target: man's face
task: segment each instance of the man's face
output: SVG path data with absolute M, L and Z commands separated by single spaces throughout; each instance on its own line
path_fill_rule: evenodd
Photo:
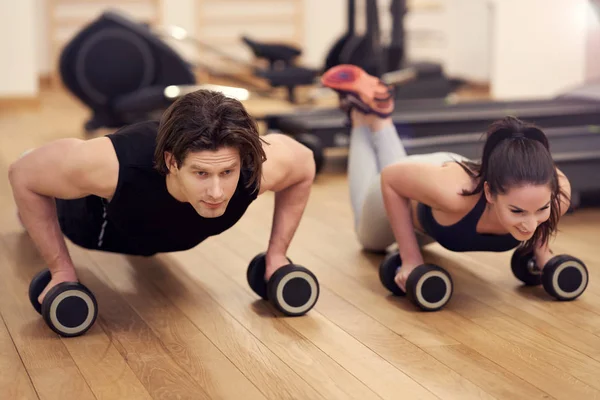
M 196 152 L 190 152 L 178 170 L 175 165 L 171 165 L 171 174 L 177 185 L 179 194 L 192 205 L 199 215 L 206 218 L 215 218 L 223 215 L 231 198 L 235 191 L 240 177 L 241 163 L 239 152 L 236 148 L 225 147 L 214 151 L 205 150 Z

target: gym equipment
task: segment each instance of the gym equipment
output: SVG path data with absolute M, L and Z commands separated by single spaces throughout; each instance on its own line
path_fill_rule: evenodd
M 289 260 L 290 264 L 280 267 L 266 283 L 264 277 L 266 269 L 266 253 L 263 252 L 254 257 L 251 261 L 247 270 L 247 280 L 249 285 L 255 293 L 265 300 L 269 301 L 280 311 L 286 315 L 291 316 L 298 316 L 303 315 L 313 308 L 317 301 L 320 292 L 318 280 L 314 274 L 304 267 L 294 264 Z
M 339 60 L 341 64 L 352 64 L 360 67 L 369 74 L 374 76 L 381 77 L 384 72 L 388 72 L 385 67 L 384 51 L 381 44 L 378 11 L 376 0 L 365 0 L 367 25 L 365 34 L 362 36 L 352 36 L 347 42 L 341 52 Z
M 254 56 L 260 59 L 266 59 L 269 63 L 270 70 L 277 70 L 295 66 L 294 60 L 302 54 L 302 51 L 294 46 L 282 44 L 271 44 L 261 43 L 248 37 L 250 36 L 245 35 L 241 37 L 243 42 L 248 45 L 254 54 Z
M 569 255 L 558 255 L 551 258 L 541 271 L 532 252 L 526 253 L 516 250 L 511 257 L 511 267 L 513 274 L 527 286 L 535 286 L 542 285 L 548 294 L 561 301 L 570 301 L 576 299 L 584 292 L 587 287 L 589 279 L 588 271 L 584 263 L 580 260 Z
M 325 61 L 324 72 L 331 68 L 342 63 L 340 60 L 340 56 L 344 48 L 350 40 L 355 37 L 356 32 L 355 28 L 356 10 L 356 0 L 347 0 L 347 30 L 334 44 L 329 51 Z
M 510 101 L 486 101 L 454 103 L 443 100 L 428 100 L 396 101 L 395 111 L 392 118 L 408 155 L 438 152 L 453 152 L 472 159 L 480 157 L 484 142 L 484 134 L 490 123 L 507 115 L 512 115 L 540 125 L 548 136 L 551 151 L 558 166 L 571 180 L 573 206 L 577 206 L 582 193 L 597 191 L 600 187 L 600 182 L 596 179 L 593 171 L 598 170 L 600 162 L 600 82 L 586 84 L 584 88 L 575 88 L 553 99 Z M 264 120 L 271 131 L 279 131 L 294 136 L 302 134 L 305 139 L 310 137 L 318 153 L 316 157 L 323 157 L 323 148 L 348 146 L 349 132 L 346 113 L 338 109 L 332 110 L 300 111 L 293 114 L 267 115 Z
M 398 98 L 444 98 L 464 82 L 459 79 L 447 79 L 440 64 L 428 62 L 408 62 L 405 58 L 405 48 L 404 19 L 407 12 L 406 0 L 391 0 L 390 11 L 393 19 L 392 28 L 392 41 L 388 47 L 383 46 L 380 39 L 379 12 L 376 0 L 365 0 L 367 25 L 366 32 L 363 36 L 356 36 L 355 25 L 356 4 L 355 0 L 348 0 L 347 7 L 348 20 L 346 33 L 334 43 L 327 56 L 323 71 L 318 71 L 313 69 L 296 67 L 292 65 L 292 60 L 300 54 L 300 49 L 282 44 L 272 44 L 260 43 L 243 35 L 242 40 L 250 46 L 256 57 L 267 59 L 271 67 L 271 71 L 276 70 L 280 74 L 306 75 L 308 83 L 310 74 L 313 80 L 318 72 L 323 73 L 332 67 L 341 64 L 351 64 L 359 66 L 370 74 L 386 80 L 386 76 L 405 71 L 415 71 L 416 78 L 397 87 L 394 95 Z M 279 63 L 279 68 L 273 67 Z
M 258 77 L 265 79 L 272 88 L 279 87 L 285 87 L 288 91 L 288 100 L 292 103 L 296 103 L 295 87 L 314 84 L 318 74 L 317 70 L 302 67 L 290 66 L 282 69 L 278 68 L 260 69 L 244 60 L 235 57 L 197 38 L 190 36 L 185 29 L 177 26 L 163 26 L 153 29 L 158 36 L 166 36 L 181 41 L 188 41 L 201 48 L 217 55 L 239 66 L 245 67 Z M 273 68 L 282 59 L 289 61 L 294 58 L 293 54 L 298 50 L 286 45 L 277 45 L 261 44 L 245 36 L 244 41 L 256 55 L 270 59 Z M 217 71 L 207 65 L 196 62 L 196 64 L 216 76 L 220 75 L 225 76 L 230 80 L 235 81 L 246 87 L 255 85 L 250 81 L 228 74 Z M 264 96 L 268 96 L 269 92 L 254 86 L 253 91 Z
M 474 132 L 485 132 L 489 124 L 508 115 L 512 115 L 537 124 L 545 128 L 556 126 L 567 126 L 591 124 L 600 124 L 600 101 L 575 98 L 559 98 L 539 101 L 511 101 L 451 103 L 440 101 L 397 101 L 392 119 L 400 136 L 404 138 L 445 135 Z M 347 116 L 340 108 L 328 111 L 300 112 L 264 116 L 269 128 L 294 135 L 302 133 L 315 135 L 319 137 L 325 147 L 336 146 L 335 137 L 341 134 L 348 135 Z
M 90 132 L 100 128 L 115 128 L 149 119 L 159 119 L 161 114 L 180 94 L 205 88 L 219 90 L 218 85 L 197 85 L 192 65 L 180 56 L 175 50 L 160 38 L 165 35 L 180 40 L 189 39 L 185 30 L 178 27 L 151 28 L 145 24 L 134 21 L 119 11 L 110 10 L 104 12 L 80 31 L 64 47 L 60 56 L 59 65 L 60 76 L 66 88 L 92 110 L 92 116 L 84 125 L 85 131 Z M 294 89 L 297 84 L 313 83 L 316 73 L 297 67 L 294 71 L 258 71 L 273 87 L 284 86 L 288 88 L 290 101 L 295 101 Z M 257 89 L 253 94 L 267 96 L 270 92 Z M 195 42 L 218 52 L 218 50 L 196 40 Z M 248 91 L 241 88 L 228 88 L 240 91 Z M 248 86 L 248 82 L 242 81 L 243 86 Z
M 396 274 L 402 263 L 400 256 L 398 252 L 394 252 L 387 256 L 380 265 L 379 272 L 380 281 L 389 291 L 398 296 L 406 295 L 414 304 L 424 311 L 436 311 L 445 306 L 451 298 L 453 291 L 453 282 L 449 273 L 439 266 L 432 264 L 423 264 L 415 268 L 410 274 L 406 282 L 406 293 L 400 289 L 394 280 Z
M 190 66 L 168 45 L 156 37 L 147 26 L 134 22 L 114 11 L 107 11 L 87 25 L 66 44 L 60 56 L 59 69 L 62 80 L 68 90 L 92 110 L 92 116 L 85 124 L 85 128 L 88 132 L 102 127 L 115 128 L 152 117 L 152 113 L 162 111 L 164 107 L 163 89 L 171 85 L 188 85 L 196 83 L 194 74 Z M 135 112 L 130 110 L 139 110 L 143 108 L 143 112 Z
M 42 305 L 36 300 L 51 280 L 51 273 L 49 269 L 44 269 L 35 276 L 30 283 L 29 290 L 29 298 L 34 309 L 43 316 L 45 322 L 56 333 L 64 337 L 73 337 L 82 335 L 89 330 L 96 320 L 98 311 L 98 306 L 95 297 L 89 289 L 80 283 L 76 282 L 64 282 L 57 285 L 50 289 L 44 298 Z

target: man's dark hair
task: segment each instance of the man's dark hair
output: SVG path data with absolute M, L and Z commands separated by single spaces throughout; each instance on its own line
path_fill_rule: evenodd
M 208 150 L 216 150 L 223 147 L 232 147 L 238 149 L 242 163 L 242 169 L 250 170 L 251 176 L 247 183 L 249 188 L 258 182 L 262 174 L 262 164 L 266 159 L 266 155 L 262 147 L 262 139 L 259 134 L 256 122 L 245 109 L 242 103 L 236 99 L 228 97 L 219 92 L 208 90 L 199 90 L 180 97 L 164 112 L 159 124 L 156 149 L 154 155 L 155 167 L 162 175 L 167 175 L 169 171 L 165 158 L 165 152 L 171 152 L 179 168 L 189 152 Z

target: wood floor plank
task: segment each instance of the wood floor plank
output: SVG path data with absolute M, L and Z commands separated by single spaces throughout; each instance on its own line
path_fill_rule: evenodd
M 255 337 L 208 295 L 204 286 L 182 272 L 177 275 L 173 274 L 172 270 L 184 271 L 175 258 L 169 255 L 157 261 L 136 259 L 130 266 L 137 271 L 133 273 L 140 281 L 136 284 L 144 286 L 151 283 L 179 309 L 234 365 L 269 399 L 286 399 L 323 398 L 319 393 L 296 374 L 267 347 Z M 119 275 L 115 267 L 107 279 L 114 279 L 115 288 L 124 281 L 123 289 L 130 287 L 125 274 Z M 149 310 L 133 308 L 146 316 Z
M 174 254 L 181 265 L 192 265 L 195 259 L 203 265 L 203 269 L 193 268 L 188 269 L 190 276 L 197 280 L 201 280 L 210 295 L 235 318 L 276 354 L 279 358 L 327 399 L 379 399 L 380 397 L 322 351 L 309 340 L 287 323 L 285 318 L 269 317 L 269 308 L 262 302 L 254 303 L 254 310 L 249 306 L 255 299 L 246 289 L 235 282 L 235 278 L 218 272 L 214 269 L 224 264 L 241 260 L 237 257 L 231 257 L 228 251 L 216 251 L 208 246 L 202 249 L 198 248 L 194 252 Z M 244 274 L 238 274 L 238 278 L 244 276 Z M 334 331 L 326 334 L 335 335 Z M 311 316 L 299 319 L 310 319 Z M 310 323 L 306 326 L 310 329 Z
M 593 334 L 600 330 L 600 316 L 583 305 L 593 303 L 586 292 L 577 300 L 570 302 L 559 302 L 546 293 L 542 286 L 532 287 L 526 287 L 514 277 L 510 269 L 510 254 L 500 254 L 496 255 L 480 254 L 473 256 L 445 251 L 434 245 L 429 248 L 426 253 L 429 260 L 445 266 L 453 274 L 459 274 L 467 279 L 472 278 L 479 282 L 484 283 L 489 292 L 481 294 L 487 299 L 491 299 L 491 295 L 501 299 L 500 291 L 510 296 L 513 302 L 517 301 L 527 306 L 532 305 L 538 313 L 551 314 L 568 324 Z M 456 282 L 458 288 L 461 284 L 461 279 Z M 594 275 L 590 274 L 590 280 Z M 594 304 L 588 307 L 596 307 Z M 502 268 L 497 267 L 502 264 Z
M 22 361 L 21 360 L 6 326 L 1 314 L 0 315 L 0 392 L 3 398 L 19 400 L 31 400 L 39 398 L 36 393 Z
M 350 308 L 341 301 L 335 302 L 335 307 L 323 312 L 323 302 L 327 301 L 328 287 L 338 285 L 348 289 L 348 296 L 355 298 L 360 297 L 362 289 L 358 286 L 352 287 L 352 280 L 344 280 L 344 276 L 333 273 L 331 280 L 323 280 L 323 274 L 329 272 L 329 268 L 322 268 L 315 258 L 314 269 L 319 279 L 323 281 L 321 299 L 315 308 L 324 315 L 358 338 L 388 360 L 425 387 L 442 398 L 449 395 L 464 398 L 485 398 L 485 392 L 474 383 L 465 378 L 472 375 L 460 375 L 454 370 L 440 363 L 430 355 L 422 351 L 413 344 L 405 340 L 396 333 L 385 329 L 375 330 L 375 334 L 366 329 L 378 326 L 377 321 L 367 318 L 361 323 L 356 323 L 357 316 L 355 308 L 353 316 L 344 321 L 342 310 Z M 260 248 L 261 237 L 265 234 L 255 221 L 249 221 L 253 228 L 245 238 L 240 238 L 238 232 L 232 232 L 215 239 L 225 244 L 230 243 L 230 251 L 242 253 L 245 258 L 250 259 Z M 403 320 L 390 317 L 385 322 L 399 322 L 399 325 L 406 325 Z M 394 311 L 389 305 L 381 307 L 373 307 L 372 310 L 383 308 Z M 302 259 L 310 260 L 310 255 L 303 251 Z M 517 387 L 520 383 L 518 378 L 514 377 Z M 235 275 L 240 275 L 242 271 Z M 473 369 L 478 368 L 473 365 Z
M 171 354 L 165 349 L 163 344 L 147 324 L 111 285 L 103 275 L 97 272 L 96 266 L 89 256 L 88 252 L 69 242 L 68 247 L 76 266 L 79 279 L 93 292 L 98 301 L 99 313 L 98 322 L 111 337 L 120 354 L 126 359 L 127 363 L 137 378 L 144 386 L 153 399 L 163 399 L 176 398 L 183 399 L 210 399 L 206 393 L 190 376 L 185 369 L 181 368 L 173 359 Z
M 564 371 L 593 387 L 600 390 L 600 382 L 598 378 L 600 375 L 600 362 L 542 334 L 534 329 L 531 329 L 518 322 L 511 321 L 504 317 L 492 317 L 490 318 L 476 318 L 474 322 L 506 340 L 518 344 L 521 348 L 533 351 L 539 359 Z
M 111 284 L 128 302 L 155 333 L 168 351 L 173 354 L 173 359 L 202 387 L 211 398 L 228 398 L 261 399 L 266 398 L 261 392 L 203 333 L 188 317 L 171 302 L 171 296 L 179 296 L 178 292 L 166 295 L 147 279 L 141 276 L 145 273 L 146 266 L 157 261 L 134 257 L 126 257 L 115 254 L 96 252 L 90 252 L 90 257 L 98 264 L 98 269 Z M 220 328 L 226 332 L 230 327 L 226 325 Z M 132 267 L 132 263 L 139 268 Z M 199 307 L 206 306 L 200 303 Z
M 70 353 L 66 344 L 55 334 L 51 333 L 39 315 L 33 309 L 27 296 L 28 283 L 33 274 L 28 274 L 26 267 L 16 261 L 11 255 L 22 250 L 16 244 L 14 239 L 9 241 L 5 235 L 0 238 L 0 271 L 2 275 L 0 282 L 0 311 L 19 354 L 22 363 L 26 368 L 36 391 L 42 399 L 56 399 L 75 398 L 84 400 L 96 398 Z M 18 369 L 18 364 L 13 367 Z
M 437 330 L 426 323 L 420 321 L 419 317 L 414 315 L 414 307 L 408 305 L 404 308 L 393 310 L 383 306 L 388 302 L 382 295 L 383 291 L 381 284 L 378 280 L 368 279 L 375 270 L 376 266 L 368 259 L 362 256 L 356 245 L 350 242 L 339 243 L 332 235 L 324 234 L 328 229 L 324 228 L 317 218 L 304 218 L 295 235 L 288 255 L 293 259 L 302 259 L 304 254 L 309 253 L 320 259 L 334 270 L 316 271 L 320 274 L 332 273 L 332 278 L 345 283 L 336 289 L 344 291 L 337 293 L 343 298 L 356 298 L 361 297 L 364 302 L 370 305 L 368 313 L 372 315 L 378 314 L 390 321 L 397 321 L 394 327 L 401 336 L 420 346 L 459 344 L 448 335 L 442 331 Z M 270 232 L 270 224 L 266 225 L 261 215 L 272 213 L 274 200 L 274 196 L 263 196 L 260 201 L 254 204 L 255 212 L 246 216 L 236 227 L 236 231 L 226 232 L 220 236 L 225 239 L 239 230 L 245 232 L 248 236 L 255 237 L 263 244 L 263 251 L 266 246 Z M 404 324 L 398 317 L 414 317 L 411 324 Z M 367 290 L 357 290 L 358 286 Z
M 26 292 L 30 277 L 43 266 L 19 232 L 10 185 L 5 177 L 0 183 L 0 398 L 98 399 L 227 398 L 262 399 L 378 398 L 507 399 L 535 398 L 590 399 L 599 397 L 600 330 L 600 262 L 597 249 L 600 226 L 600 209 L 581 209 L 562 218 L 553 248 L 555 252 L 572 254 L 587 263 L 591 280 L 585 293 L 574 302 L 556 302 L 540 288 L 524 288 L 512 274 L 509 264 L 511 253 L 452 253 L 433 243 L 424 250 L 425 259 L 448 268 L 455 282 L 455 294 L 446 308 L 438 313 L 422 313 L 404 298 L 391 297 L 379 281 L 377 268 L 383 256 L 362 251 L 355 235 L 347 175 L 341 162 L 339 171 L 319 175 L 288 256 L 314 271 L 321 283 L 321 299 L 307 317 L 283 318 L 251 291 L 244 280 L 248 260 L 258 252 L 266 249 L 273 212 L 273 195 L 268 193 L 250 207 L 245 217 L 229 231 L 188 252 L 143 259 L 75 249 L 78 270 L 100 300 L 100 319 L 83 338 L 58 339 L 31 308 Z M 25 150 L 62 137 L 94 137 L 110 130 L 86 136 L 82 128 L 89 114 L 85 106 L 63 91 L 42 92 L 39 110 L 0 112 L 0 173 Z
M 477 264 L 472 261 L 468 265 L 464 264 L 464 268 L 450 265 L 454 278 L 465 286 L 465 290 L 454 295 L 452 299 L 453 308 L 468 318 L 509 317 L 513 320 L 525 325 L 578 351 L 600 361 L 600 337 L 599 337 L 564 318 L 559 314 L 548 311 L 539 305 L 546 300 L 538 299 L 521 299 L 519 290 L 504 290 L 492 281 L 485 281 L 465 271 L 466 267 L 472 270 L 477 269 Z M 441 262 L 443 256 L 431 256 L 430 261 L 435 262 Z
M 514 396 L 528 393 L 530 398 L 546 398 L 547 394 L 541 391 L 502 368 L 488 361 L 481 366 L 481 356 L 472 358 L 462 357 L 456 362 L 446 364 L 436 359 L 429 350 L 447 346 L 429 346 L 426 352 L 409 342 L 349 304 L 322 285 L 320 298 L 315 310 L 363 343 L 424 387 L 442 398 L 482 398 L 486 396 L 476 385 L 493 395 L 497 392 L 503 394 L 510 393 Z M 230 244 L 230 251 L 246 252 L 248 258 L 253 254 L 249 248 L 252 240 L 249 236 L 244 240 L 235 240 L 222 239 L 223 245 Z M 479 372 L 494 376 L 496 380 L 490 377 L 491 385 L 482 385 L 482 381 L 478 378 L 471 383 L 468 379 L 477 376 Z M 224 274 L 229 271 L 228 275 L 238 277 L 241 271 L 236 272 L 235 265 L 240 263 L 223 263 Z M 351 352 L 353 348 L 346 346 L 347 352 Z M 310 259 L 306 252 L 302 258 Z M 225 250 L 216 252 L 220 254 L 225 253 Z M 320 273 L 323 269 L 315 268 Z M 402 390 L 408 397 L 412 397 Z M 453 354 L 448 352 L 449 357 Z M 451 359 L 447 356 L 446 361 Z
M 569 393 L 576 393 L 589 396 L 596 396 L 600 393 L 590 386 L 559 369 L 537 359 L 534 352 L 524 350 L 516 344 L 506 341 L 487 330 L 483 330 L 474 323 L 467 325 L 470 329 L 460 329 L 467 320 L 450 312 L 443 311 L 433 314 L 421 315 L 417 313 L 413 318 L 420 319 L 425 318 L 431 327 L 435 328 L 439 331 L 448 332 L 450 336 L 461 343 L 469 346 L 476 351 L 508 370 L 512 370 L 512 366 L 515 362 L 523 365 L 524 376 L 519 374 L 524 379 L 539 387 L 544 387 L 546 392 L 553 396 L 563 396 Z M 311 239 L 310 243 L 306 242 L 298 236 L 295 240 L 301 241 L 304 248 L 315 249 L 320 255 L 324 253 L 320 250 L 326 246 L 316 238 Z M 351 293 L 343 297 L 354 300 L 358 298 L 362 289 L 358 284 Z M 257 219 L 252 219 L 255 235 L 259 235 Z M 578 383 L 567 390 L 563 388 L 573 382 Z M 376 273 L 372 269 L 372 281 L 376 280 Z M 399 302 L 397 309 L 403 309 L 405 305 Z M 491 339 L 481 341 L 482 337 Z M 380 310 L 379 306 L 372 309 Z M 310 220 L 305 223 L 310 225 Z M 323 269 L 318 273 L 323 274 Z M 331 263 L 336 262 L 332 258 Z M 544 374 L 539 373 L 544 370 Z
M 243 258 L 222 243 L 226 239 L 215 238 L 209 246 L 204 247 L 200 246 L 190 253 L 176 255 L 188 266 L 194 259 L 206 260 L 202 269 L 191 269 L 190 274 L 212 286 L 211 294 L 220 304 L 229 303 L 231 298 L 238 298 L 238 308 L 230 310 L 234 316 L 252 330 L 268 347 L 279 349 L 279 357 L 312 378 L 306 380 L 328 385 L 334 383 L 338 386 L 328 398 L 332 398 L 337 391 L 341 398 L 375 398 L 374 394 L 362 383 L 369 385 L 381 398 L 394 399 L 400 390 L 409 398 L 436 398 L 432 394 L 370 351 L 337 326 L 328 322 L 316 311 L 300 318 L 289 318 L 283 317 L 265 302 L 256 300 L 256 296 L 248 286 L 245 272 L 236 267 L 247 263 L 255 254 L 248 258 Z M 302 354 L 313 355 L 313 365 L 309 365 L 308 370 L 301 364 L 297 365 L 296 359 L 303 360 Z M 246 238 L 238 236 L 238 240 L 228 242 L 234 247 L 242 246 Z M 288 339 L 292 334 L 300 336 L 297 343 Z M 375 375 L 373 369 L 368 369 L 369 365 L 378 367 Z M 259 315 L 266 315 L 271 323 L 265 324 L 265 318 Z M 324 352 L 314 351 L 312 343 Z M 254 302 L 254 310 L 247 307 Z M 323 394 L 328 391 L 319 389 Z M 323 357 L 326 353 L 330 357 Z

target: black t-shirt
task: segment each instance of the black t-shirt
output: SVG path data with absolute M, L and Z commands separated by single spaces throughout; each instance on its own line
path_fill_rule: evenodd
M 258 194 L 258 187 L 246 188 L 250 171 L 242 170 L 239 182 L 224 214 L 217 218 L 205 218 L 199 215 L 189 203 L 177 201 L 167 190 L 165 177 L 153 168 L 154 162 L 154 154 L 158 125 L 158 121 L 148 121 L 131 125 L 107 136 L 112 141 L 119 163 L 119 174 L 117 187 L 113 197 L 109 202 L 97 196 L 90 196 L 74 200 L 65 200 L 57 199 L 57 208 L 63 233 L 74 243 L 87 248 L 136 255 L 151 255 L 157 253 L 187 250 L 195 246 L 210 236 L 216 235 L 230 228 L 241 218 Z

